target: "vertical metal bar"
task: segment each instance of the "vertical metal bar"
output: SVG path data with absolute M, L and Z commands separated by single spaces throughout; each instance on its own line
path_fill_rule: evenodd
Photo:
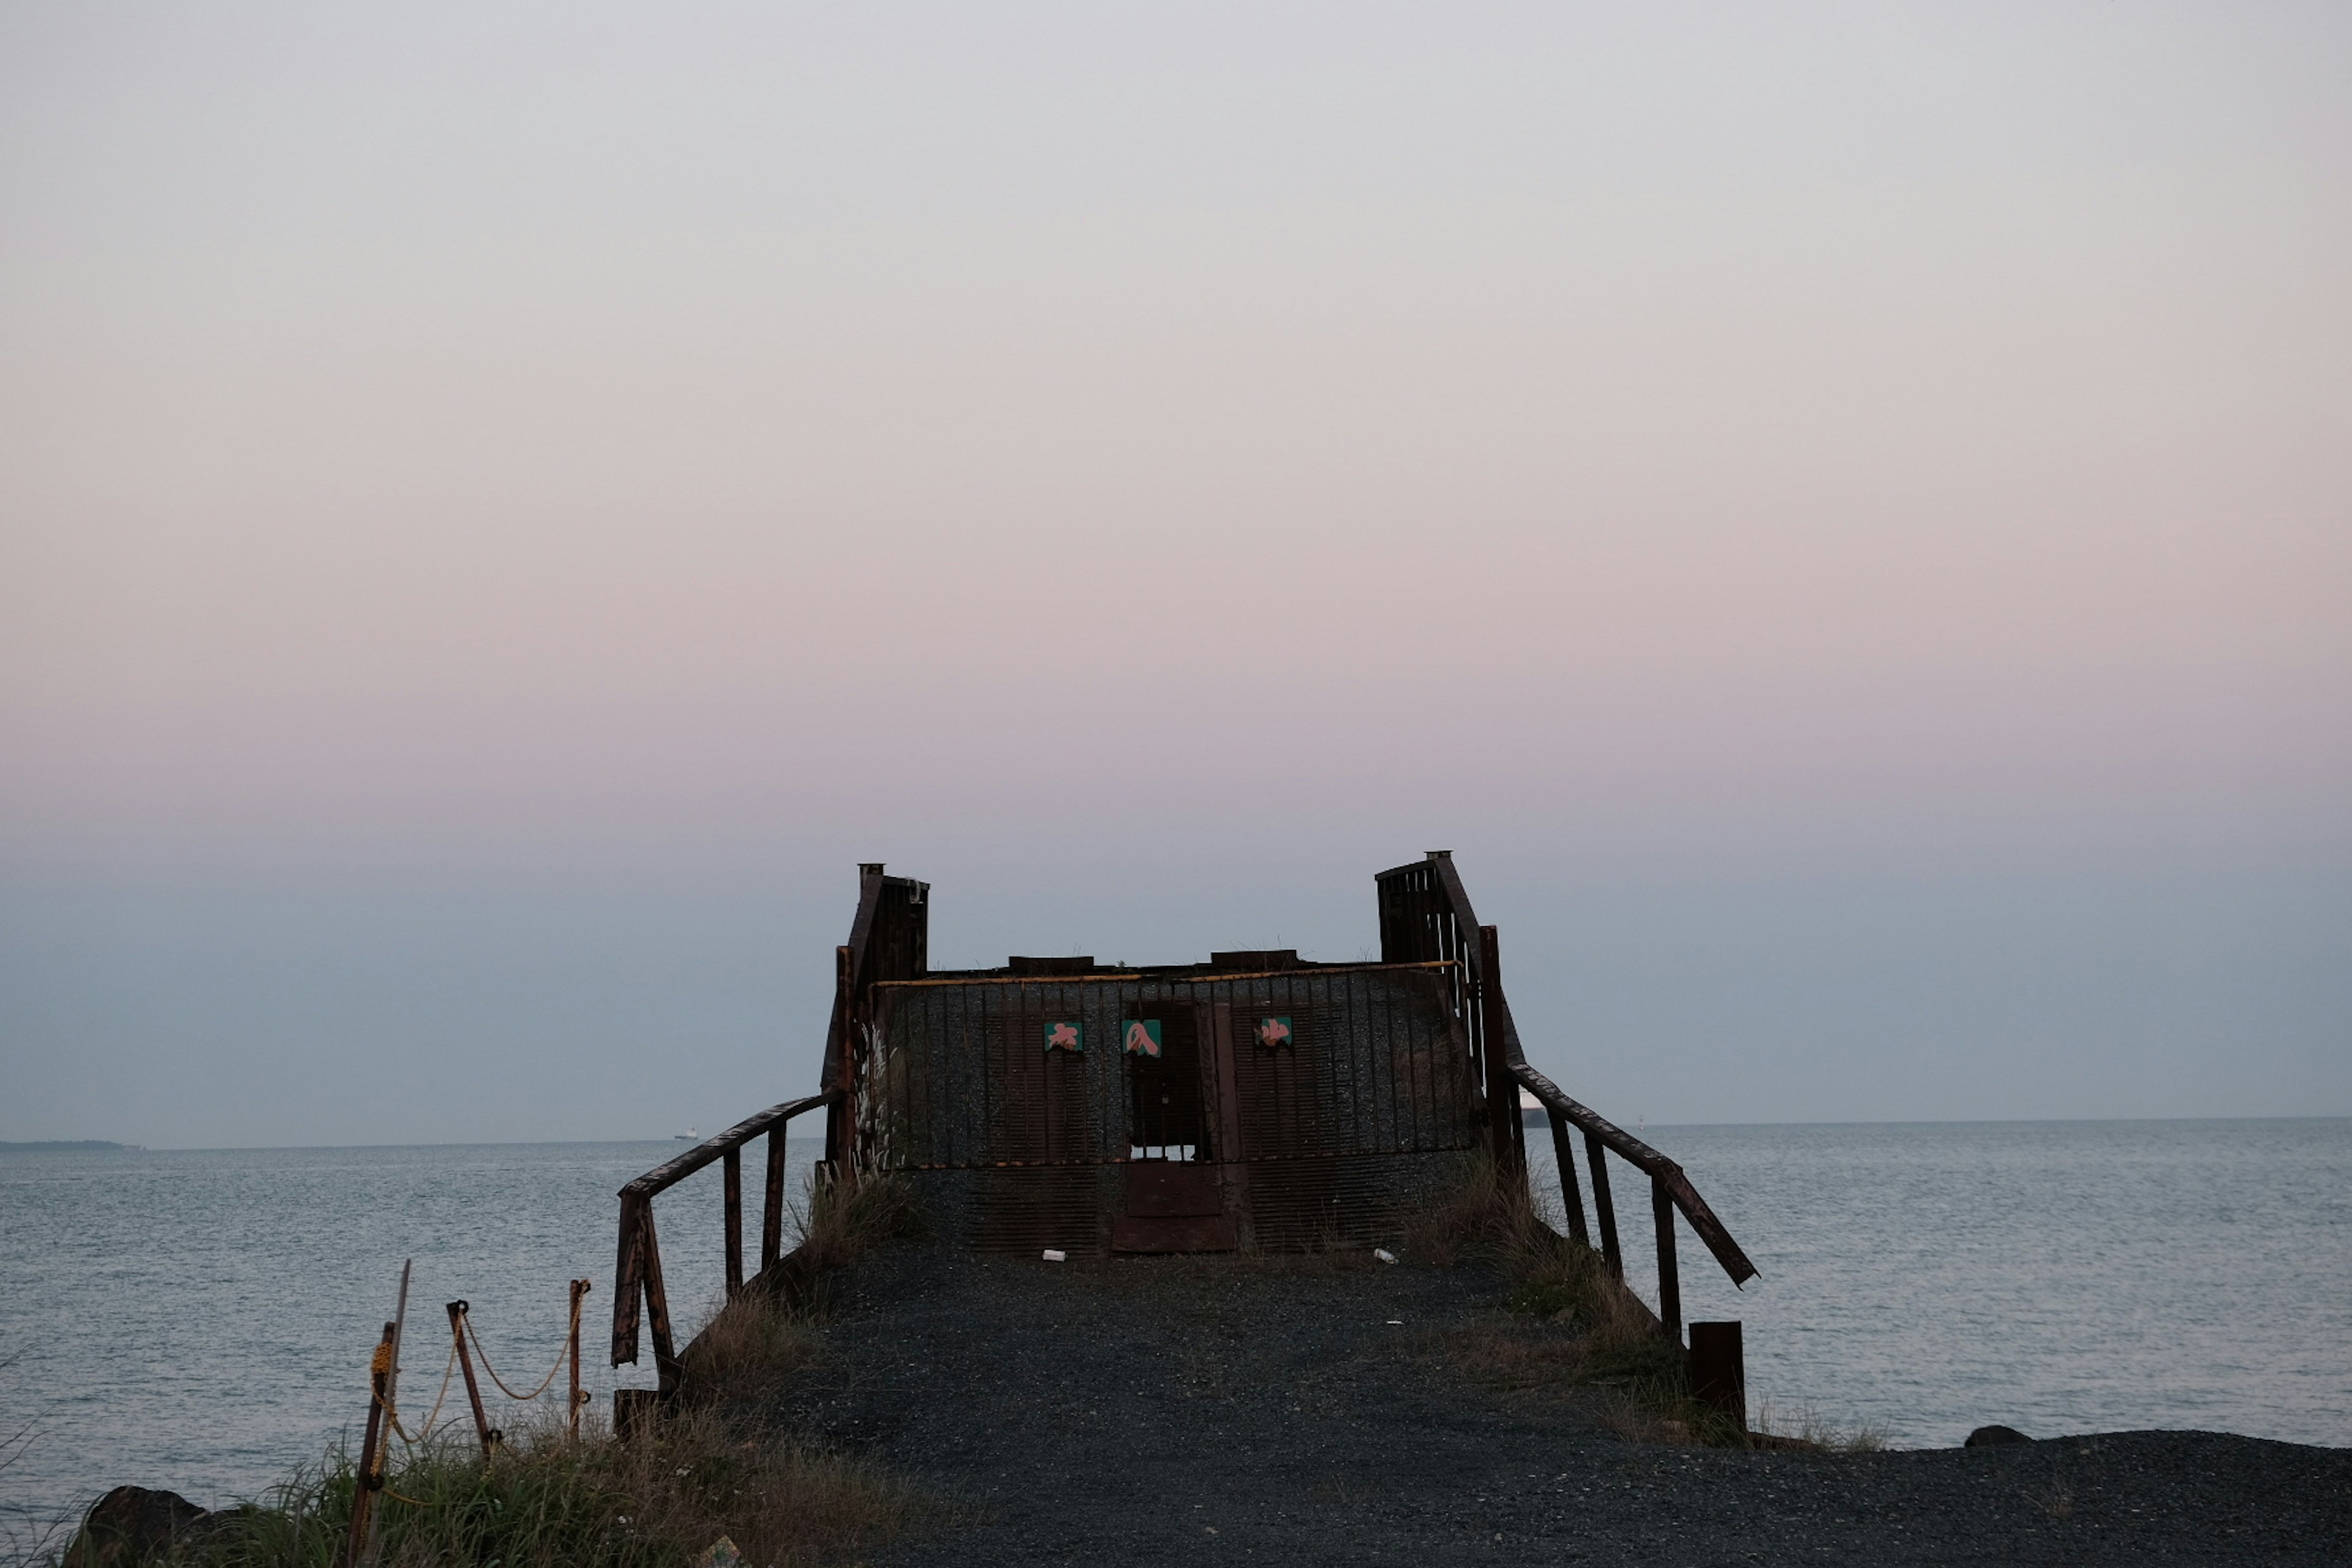
M 1254 1240 L 1254 1216 L 1246 1162 L 1248 1152 L 1243 1143 L 1243 1120 L 1236 1062 L 1234 1006 L 1230 1001 L 1214 1002 L 1210 1009 L 1213 1046 L 1221 1088 L 1218 1105 L 1219 1160 L 1224 1174 L 1228 1205 L 1245 1245 Z
M 611 1364 L 634 1363 L 638 1359 L 642 1258 L 637 1224 L 638 1197 L 625 1191 L 621 1194 L 617 1261 L 615 1269 L 614 1300 Z
M 726 1297 L 730 1300 L 740 1292 L 743 1283 L 743 1249 L 740 1149 L 729 1148 L 722 1156 Z
M 657 1235 L 650 1198 L 641 1198 L 639 1219 L 640 1257 L 659 1389 L 664 1394 L 674 1391 L 679 1380 L 680 1368 L 674 1344 L 658 1249 Z
M 488 1422 L 467 1342 L 466 1324 L 468 1303 L 461 1300 L 446 1303 L 446 1310 L 459 1365 L 462 1372 L 469 1405 L 483 1458 L 488 1460 L 497 1444 L 498 1436 Z
M 788 1121 L 778 1121 L 767 1133 L 761 1249 L 761 1268 L 763 1273 L 778 1262 L 782 1255 L 782 1247 Z
M 1664 1181 L 1653 1177 L 1652 1194 L 1659 1277 L 1659 1315 L 1667 1334 L 1679 1345 L 1683 1334 L 1675 1246 L 1675 1205 Z
M 569 1437 L 576 1444 L 584 1396 L 581 1384 L 580 1333 L 583 1312 L 583 1299 L 591 1288 L 591 1280 L 577 1278 L 570 1282 L 568 1347 L 570 1374 L 567 1421 Z
M 1503 1002 L 1499 975 L 1497 927 L 1487 925 L 1477 928 L 1481 985 L 1482 1040 L 1493 1156 L 1498 1171 L 1523 1174 L 1524 1167 L 1520 1134 L 1524 1126 L 1518 1104 L 1518 1084 L 1505 1058 L 1500 1016 Z
M 362 1556 L 368 1533 L 374 1491 L 383 1484 L 377 1470 L 389 1367 L 395 1333 L 394 1323 L 386 1321 L 376 1352 L 387 1370 L 377 1370 L 372 1363 L 370 1374 L 371 1399 L 365 1424 L 344 1558 L 346 1564 L 356 1564 Z
M 1589 1249 L 1591 1242 L 1572 1153 L 1572 1143 L 1566 1117 L 1557 1110 L 1547 1105 L 1546 1110 L 1559 1170 L 1563 1208 L 1572 1239 Z
M 1741 1321 L 1692 1322 L 1688 1327 L 1689 1341 L 1688 1367 L 1690 1391 L 1694 1398 L 1733 1419 L 1741 1432 L 1748 1431 Z
M 1611 1274 L 1622 1282 L 1623 1277 L 1623 1263 L 1607 1171 L 1605 1146 L 1597 1135 L 1587 1130 L 1585 1140 L 1595 1207 L 1601 1234 L 1604 1258 Z
M 854 960 L 852 948 L 845 943 L 836 948 L 836 985 L 833 1059 L 826 1064 L 827 1087 L 839 1089 L 843 1096 L 827 1106 L 824 1158 L 839 1180 L 852 1142 L 853 1096 L 849 1082 L 850 1038 L 853 1027 Z

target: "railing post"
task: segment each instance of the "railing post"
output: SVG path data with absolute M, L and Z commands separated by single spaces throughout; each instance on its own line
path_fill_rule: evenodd
M 575 1279 L 570 1282 L 570 1296 L 568 1342 L 569 1369 L 569 1395 L 567 1406 L 567 1429 L 571 1441 L 577 1443 L 583 1405 L 586 1397 L 581 1385 L 580 1331 L 583 1314 L 583 1300 L 591 1289 L 591 1280 L 584 1279 Z
M 1477 927 L 1482 1054 L 1493 1156 L 1498 1170 L 1507 1173 L 1523 1173 L 1520 1136 L 1522 1120 L 1518 1103 L 1518 1084 L 1505 1058 L 1505 1032 L 1500 1021 L 1503 1002 L 1499 978 L 1497 927 L 1488 925 Z
M 1567 1120 L 1560 1111 L 1548 1104 L 1546 1110 L 1559 1171 L 1563 1207 L 1572 1240 L 1588 1248 L 1592 1245 L 1581 1194 L 1578 1184 Z
M 1668 1186 L 1663 1179 L 1653 1177 L 1652 1194 L 1659 1278 L 1659 1315 L 1664 1331 L 1679 1346 L 1683 1335 L 1675 1247 L 1675 1205 Z
M 1745 1394 L 1742 1325 L 1739 1321 L 1692 1322 L 1689 1326 L 1688 1381 L 1692 1396 L 1734 1420 L 1741 1433 L 1748 1430 Z
M 491 1458 L 499 1439 L 499 1434 L 488 1424 L 466 1340 L 467 1302 L 461 1300 L 446 1303 L 446 1310 L 455 1343 L 456 1355 L 463 1373 L 468 1401 L 483 1458 L 487 1460 Z
M 1604 1258 L 1611 1274 L 1622 1282 L 1623 1276 L 1623 1265 L 1606 1164 L 1606 1146 L 1598 1135 L 1589 1130 L 1584 1133 L 1598 1222 L 1601 1229 Z
M 730 1300 L 741 1292 L 743 1283 L 743 1262 L 741 1163 L 740 1148 L 730 1148 L 722 1157 L 725 1242 L 725 1292 Z
M 852 1080 L 855 1055 L 852 1044 L 856 1024 L 856 966 L 854 950 L 846 943 L 836 949 L 836 991 L 834 1057 L 826 1070 L 827 1087 L 837 1089 L 842 1096 L 827 1108 L 825 1158 L 833 1165 L 835 1180 L 854 1180 L 855 1151 L 856 1086 Z
M 761 1268 L 763 1273 L 777 1263 L 782 1255 L 787 1121 L 778 1121 L 767 1134 L 761 1251 Z
M 641 1198 L 639 1217 L 640 1259 L 652 1334 L 658 1387 L 661 1393 L 667 1394 L 677 1387 L 681 1373 L 675 1348 L 663 1279 L 656 1231 L 650 1198 Z
M 637 1221 L 642 1197 L 625 1189 L 621 1194 L 618 1247 L 615 1274 L 611 1365 L 636 1363 L 639 1352 L 640 1300 L 643 1279 L 641 1241 Z

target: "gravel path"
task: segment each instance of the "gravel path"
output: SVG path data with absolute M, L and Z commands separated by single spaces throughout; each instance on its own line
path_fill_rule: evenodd
M 1498 1324 L 1498 1281 L 1478 1271 L 1389 1268 L 1362 1259 L 1132 1258 L 1064 1266 L 971 1258 L 928 1247 L 899 1247 L 835 1279 L 824 1355 L 760 1401 L 776 1421 L 884 1461 L 970 1506 L 974 1522 L 879 1555 L 894 1564 L 1346 1563 L 1675 1564 L 1824 1563 L 2352 1563 L 2352 1453 L 2205 1433 L 2132 1432 L 1990 1448 L 1840 1456 L 1685 1449 L 1629 1443 L 1600 1424 L 1595 1391 L 1505 1393 L 1463 1375 L 1463 1347 Z

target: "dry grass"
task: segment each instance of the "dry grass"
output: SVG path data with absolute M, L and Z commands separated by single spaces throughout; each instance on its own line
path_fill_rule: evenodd
M 900 1175 L 870 1175 L 853 1184 L 814 1182 L 790 1215 L 798 1254 L 806 1268 L 816 1274 L 851 1265 L 891 1240 L 922 1235 L 927 1226 L 913 1185 Z
M 751 1565 L 842 1563 L 935 1521 L 938 1506 L 875 1465 L 752 1433 L 709 1409 L 676 1410 L 650 1432 L 622 1445 L 599 1432 L 574 1446 L 554 1428 L 519 1433 L 488 1463 L 464 1444 L 435 1444 L 395 1463 L 380 1502 L 384 1568 L 653 1568 L 691 1562 L 724 1535 Z M 207 1548 L 204 1562 L 271 1568 L 334 1568 L 348 1528 L 354 1469 L 347 1456 L 336 1455 L 281 1488 Z
M 1486 1156 L 1466 1157 L 1451 1183 L 1408 1225 L 1407 1258 L 1444 1267 L 1474 1262 L 1498 1268 L 1513 1284 L 1507 1312 L 1447 1336 L 1449 1352 L 1465 1375 L 1507 1393 L 1530 1395 L 1597 1386 L 1602 1393 L 1599 1416 L 1604 1425 L 1633 1441 L 1689 1446 L 1802 1448 L 1821 1452 L 1864 1452 L 1885 1447 L 1885 1433 L 1869 1427 L 1841 1431 L 1802 1410 L 1792 1430 L 1778 1431 L 1769 1405 L 1747 1432 L 1723 1413 L 1690 1397 L 1682 1348 L 1663 1333 L 1657 1319 L 1591 1248 L 1563 1237 L 1520 1182 L 1504 1180 Z
M 1785 1409 L 1766 1399 L 1760 1402 L 1751 1415 L 1749 1432 L 1753 1446 L 1833 1453 L 1865 1453 L 1884 1451 L 1889 1445 L 1886 1429 L 1866 1423 L 1845 1426 L 1820 1418 L 1810 1405 Z
M 761 1293 L 747 1293 L 717 1306 L 682 1355 L 682 1387 L 697 1399 L 706 1399 L 788 1376 L 814 1358 L 820 1346 L 819 1336 L 808 1313 Z
M 646 1429 L 622 1444 L 599 1424 L 573 1444 L 557 1426 L 516 1432 L 488 1462 L 465 1440 L 436 1441 L 396 1456 L 380 1500 L 383 1568 L 673 1568 L 696 1562 L 724 1536 L 751 1568 L 844 1563 L 897 1538 L 948 1521 L 944 1508 L 880 1466 L 781 1436 L 728 1398 L 803 1366 L 819 1349 L 810 1290 L 790 1303 L 760 1290 L 718 1305 L 685 1352 L 681 1392 Z M 355 1465 L 338 1452 L 288 1482 L 205 1547 L 203 1562 L 259 1568 L 336 1568 L 351 1516 Z M 890 1238 L 919 1230 L 919 1215 L 906 1183 L 878 1178 L 850 1188 L 814 1187 L 793 1217 L 807 1281 L 863 1257 Z

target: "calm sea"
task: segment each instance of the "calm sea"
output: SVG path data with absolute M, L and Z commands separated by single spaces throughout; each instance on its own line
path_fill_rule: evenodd
M 2352 1445 L 2352 1120 L 1656 1128 L 1647 1135 L 1685 1164 L 1764 1273 L 1738 1293 L 1685 1233 L 1681 1252 L 1685 1316 L 1744 1320 L 1752 1400 L 1847 1426 L 1874 1425 L 1902 1446 L 1951 1446 L 1979 1423 L 2004 1422 L 2036 1435 L 2160 1426 L 2212 1428 L 2315 1444 Z M 404 1404 L 431 1397 L 446 1361 L 446 1300 L 464 1297 L 499 1373 L 526 1390 L 556 1362 L 570 1278 L 593 1279 L 583 1357 L 600 1408 L 614 1385 L 650 1386 L 651 1368 L 605 1368 L 617 1186 L 675 1152 L 669 1143 L 0 1154 L 0 1434 L 33 1428 L 0 1481 L 16 1531 L 122 1481 L 171 1487 L 209 1505 L 261 1492 L 363 1416 L 366 1358 L 393 1304 L 402 1259 L 415 1259 Z M 716 1168 L 667 1194 L 659 1215 L 673 1304 L 688 1327 L 719 1291 L 720 1215 Z M 1614 1175 L 1633 1280 L 1654 1281 L 1647 1197 L 1621 1165 Z M 814 1147 L 796 1142 L 791 1181 L 797 1193 Z M 1550 1174 L 1548 1138 L 1535 1137 L 1538 1172 Z

